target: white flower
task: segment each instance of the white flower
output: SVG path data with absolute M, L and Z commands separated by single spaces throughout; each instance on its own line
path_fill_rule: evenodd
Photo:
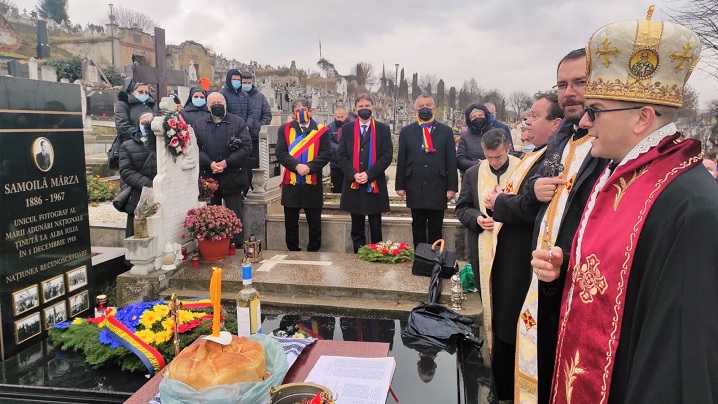
M 174 129 L 170 129 L 168 132 L 169 136 L 171 137 L 175 136 L 176 132 Z

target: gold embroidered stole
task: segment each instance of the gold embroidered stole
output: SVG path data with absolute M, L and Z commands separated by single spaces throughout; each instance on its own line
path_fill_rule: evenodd
M 480 286 L 482 295 L 483 317 L 484 326 L 486 331 L 489 350 L 492 350 L 492 330 L 491 289 L 491 268 L 493 260 L 493 231 L 483 231 L 478 236 L 478 256 L 480 276 Z M 509 180 L 521 160 L 513 156 L 509 155 L 508 160 L 509 165 L 506 171 L 501 177 L 498 184 L 496 180 L 496 175 L 492 172 L 488 160 L 484 160 L 480 165 L 478 173 L 478 182 L 477 186 L 480 210 L 486 213 L 486 207 L 483 198 L 491 193 L 496 185 L 503 189 L 505 189 Z
M 518 320 L 517 329 L 514 403 L 536 403 L 538 399 L 538 366 L 537 353 L 538 341 L 537 337 L 539 282 L 536 275 L 532 273 L 532 280 Z M 559 178 L 568 180 L 567 184 L 559 186 L 540 223 L 538 239 L 534 249 L 546 249 L 549 243 L 553 246 L 560 228 L 566 204 L 581 165 L 590 152 L 593 137 L 585 136 L 577 140 L 570 139 L 563 151 L 561 162 L 564 168 Z

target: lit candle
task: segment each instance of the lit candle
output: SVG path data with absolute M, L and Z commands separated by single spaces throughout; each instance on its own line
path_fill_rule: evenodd
M 221 283 L 222 269 L 218 267 L 213 267 L 213 272 L 210 283 L 210 296 L 213 307 L 213 313 L 212 336 L 215 337 L 219 337 L 220 329 L 220 312 L 221 290 Z

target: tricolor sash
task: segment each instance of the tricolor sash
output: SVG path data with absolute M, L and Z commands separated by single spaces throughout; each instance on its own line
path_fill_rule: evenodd
M 539 284 L 537 276 L 532 271 L 532 277 L 529 289 L 523 305 L 517 327 L 515 381 L 514 402 L 518 404 L 534 403 L 538 402 L 538 345 L 537 328 L 539 324 L 538 312 Z M 574 181 L 583 162 L 590 152 L 593 138 L 588 135 L 576 140 L 570 139 L 564 149 L 561 158 L 561 163 L 564 168 L 559 178 L 569 180 L 567 184 L 559 185 L 541 220 L 535 249 L 547 249 L 549 245 L 554 246 L 560 229 L 567 201 L 572 190 Z
M 700 141 L 692 140 L 681 141 L 674 125 L 670 124 L 648 137 L 650 149 L 639 156 L 641 150 L 636 147 L 611 175 L 609 167 L 605 170 L 593 189 L 574 239 L 565 288 L 563 292 L 556 357 L 552 388 L 552 401 L 556 403 L 585 402 L 606 403 L 609 397 L 614 364 L 620 336 L 628 282 L 635 253 L 645 221 L 655 201 L 670 182 L 702 162 Z
M 360 148 L 362 141 L 360 131 L 360 121 L 357 119 L 354 126 L 354 139 L 353 162 L 354 169 L 357 173 L 361 172 L 360 161 Z M 376 162 L 376 137 L 375 122 L 373 118 L 371 118 L 369 131 L 371 130 L 369 142 L 369 160 L 367 169 L 372 167 Z M 367 192 L 378 194 L 379 192 L 376 179 L 367 184 Z M 359 190 L 360 186 L 354 179 L 351 184 L 351 189 Z
M 423 121 L 417 117 L 417 123 L 422 130 L 422 143 L 421 150 L 426 153 L 435 152 L 435 150 L 431 136 L 431 130 L 436 121 L 434 117 L 429 121 Z
M 108 315 L 101 324 L 117 342 L 135 354 L 143 363 L 151 376 L 156 372 L 165 367 L 165 361 L 161 354 L 156 349 L 144 342 L 129 329 L 112 315 Z
M 328 128 L 318 123 L 317 128 L 306 134 L 298 134 L 291 121 L 285 125 L 284 134 L 289 153 L 294 158 L 298 160 L 301 164 L 306 164 L 314 159 L 318 153 L 320 137 L 327 132 Z M 319 183 L 317 173 L 303 176 L 289 170 L 284 167 L 283 180 L 280 186 L 285 184 L 292 185 L 301 184 L 316 185 Z
M 478 255 L 480 278 L 480 285 L 483 309 L 483 321 L 486 332 L 489 351 L 491 352 L 492 348 L 492 339 L 493 335 L 492 328 L 491 280 L 491 268 L 493 260 L 493 231 L 483 231 L 478 236 Z M 505 189 L 510 177 L 520 162 L 519 158 L 509 155 L 508 160 L 509 165 L 505 173 L 502 175 L 499 183 L 497 183 L 495 174 L 491 171 L 491 167 L 488 160 L 484 160 L 479 166 L 477 187 L 479 200 L 479 208 L 481 212 L 486 212 L 486 206 L 484 202 L 484 197 L 491 193 L 497 184 L 501 189 Z

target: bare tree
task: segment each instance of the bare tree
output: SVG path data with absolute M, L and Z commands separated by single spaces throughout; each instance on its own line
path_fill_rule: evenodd
M 424 74 L 419 77 L 418 85 L 419 84 L 420 91 L 424 92 L 433 96 L 437 86 L 440 79 L 439 79 L 438 75 L 434 74 Z
M 718 79 L 718 2 L 715 0 L 689 0 L 681 2 L 680 9 L 669 8 L 669 12 L 667 13 L 672 20 L 678 23 L 690 27 L 700 37 L 702 44 L 702 53 L 701 57 L 707 66 L 706 72 Z
M 113 15 L 115 23 L 120 27 L 127 28 L 137 28 L 146 33 L 152 34 L 155 27 L 161 26 L 158 24 L 147 15 L 125 7 L 120 4 L 113 9 Z M 98 22 L 104 25 L 110 23 L 110 14 L 108 10 L 107 14 Z
M 512 110 L 515 112 L 516 116 L 519 116 L 521 112 L 531 107 L 533 100 L 531 96 L 527 93 L 523 91 L 514 91 L 509 95 L 508 102 Z
M 694 120 L 698 116 L 699 102 L 699 95 L 697 91 L 691 86 L 686 86 L 684 90 L 683 97 L 683 104 L 678 113 L 679 117 L 690 120 Z
M 339 75 L 334 65 L 330 61 L 325 58 L 321 58 L 317 63 L 320 69 L 325 72 L 327 78 L 334 78 L 339 76 Z
M 358 85 L 367 89 L 371 87 L 375 84 L 377 80 L 376 76 L 374 72 L 374 67 L 370 63 L 364 62 L 358 62 L 352 69 L 351 74 L 355 76 Z
M 0 14 L 5 14 L 9 11 L 14 9 L 17 13 L 18 8 L 16 3 L 14 1 L 10 0 L 0 0 Z

